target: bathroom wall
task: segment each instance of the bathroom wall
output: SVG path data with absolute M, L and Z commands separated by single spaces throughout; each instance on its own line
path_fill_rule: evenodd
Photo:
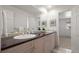
M 0 52 L 1 50 L 1 39 L 2 31 L 3 25 L 2 22 L 3 24 L 2 18 L 2 14 L 1 5 L 0 8 Z
M 72 17 L 71 26 L 72 24 L 71 30 L 72 28 L 71 33 L 71 40 L 72 52 L 75 53 L 79 53 L 79 6 L 76 6 L 76 7 L 72 9 Z

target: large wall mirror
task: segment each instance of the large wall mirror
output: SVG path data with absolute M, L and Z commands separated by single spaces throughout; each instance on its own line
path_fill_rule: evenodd
M 24 33 L 28 31 L 29 30 L 31 32 L 36 31 L 39 25 L 39 19 L 37 17 L 29 15 L 29 16 L 24 13 L 16 12 L 9 10 L 3 10 L 2 15 L 3 13 L 3 36 L 2 34 L 3 37 L 16 34 L 16 33 L 20 34 L 18 33 Z M 27 29 L 28 26 L 29 29 Z M 28 23 L 27 21 L 28 19 Z M 45 25 L 46 25 L 46 24 L 45 23 Z

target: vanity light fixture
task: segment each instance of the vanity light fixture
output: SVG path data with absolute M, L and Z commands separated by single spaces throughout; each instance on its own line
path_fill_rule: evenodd
M 47 14 L 47 12 L 46 8 L 42 7 L 38 9 L 42 12 L 42 13 Z
M 48 5 L 47 8 L 50 9 L 53 7 L 50 5 Z
M 70 18 L 71 16 L 72 11 L 71 13 L 71 11 L 67 11 L 65 14 L 65 17 Z

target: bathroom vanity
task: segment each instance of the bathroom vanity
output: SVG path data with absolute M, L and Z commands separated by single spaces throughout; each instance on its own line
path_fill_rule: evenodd
M 52 32 L 50 33 L 46 33 L 43 35 L 37 35 L 36 33 L 36 37 L 28 39 L 19 39 L 21 40 L 17 39 L 13 39 L 13 37 L 8 37 L 7 39 L 3 38 L 2 39 L 2 43 L 6 43 L 1 45 L 3 45 L 1 51 L 2 49 L 2 53 L 49 53 L 53 51 L 53 50 L 56 46 L 56 32 Z
M 22 10 L 18 10 L 20 9 L 13 6 L 3 6 L 2 12 L 3 18 L 3 31 L 1 41 L 1 52 L 9 53 L 14 52 L 12 53 L 16 52 L 15 53 L 19 52 L 20 54 L 20 52 L 35 53 L 51 52 L 52 52 L 54 48 L 55 48 L 57 44 L 56 42 L 58 41 L 56 39 L 57 37 L 56 38 L 57 34 L 56 30 L 57 32 L 56 23 L 56 19 L 55 19 L 56 17 L 54 16 L 49 17 L 50 20 L 46 20 L 48 19 L 47 16 L 49 16 L 51 15 L 46 15 L 46 17 L 41 18 L 43 17 L 40 17 L 34 16 L 34 13 L 33 15 Z M 23 35 L 28 33 L 32 33 L 36 35 L 35 37 L 26 39 L 14 39 L 14 37 L 18 35 Z M 38 34 L 40 33 L 35 33 L 35 32 L 39 31 L 37 32 L 42 31 L 43 31 L 46 33 L 42 33 Z M 43 20 L 43 18 L 47 19 L 44 21 L 40 21 Z M 45 31 L 49 31 L 50 32 L 45 32 Z M 20 38 L 22 37 L 17 37 Z M 54 17 L 54 19 L 52 18 Z

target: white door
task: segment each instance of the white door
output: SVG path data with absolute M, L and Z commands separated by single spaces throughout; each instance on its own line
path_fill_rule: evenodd
M 72 23 L 71 27 L 72 26 L 71 30 L 71 34 L 72 38 L 71 36 L 72 40 L 72 45 L 71 43 L 72 47 L 72 52 L 79 53 L 79 7 L 75 7 L 72 11 L 73 12 L 72 16 L 71 25 Z

